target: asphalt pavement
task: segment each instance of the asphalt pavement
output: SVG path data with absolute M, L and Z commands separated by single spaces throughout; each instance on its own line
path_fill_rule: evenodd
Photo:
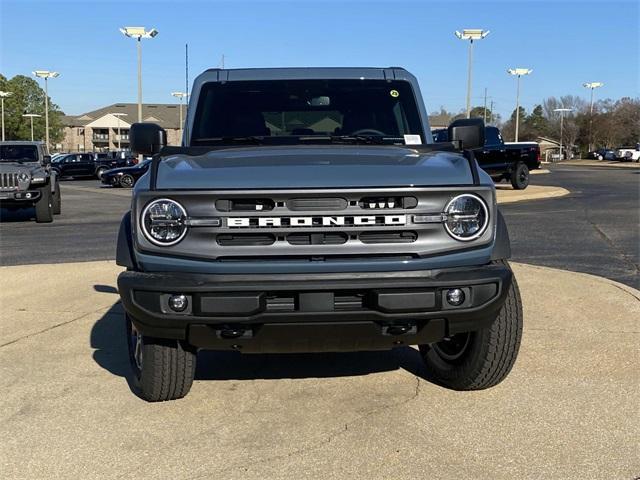
M 532 180 L 535 184 L 564 187 L 571 192 L 568 196 L 543 200 L 501 205 L 501 209 L 506 219 L 512 244 L 513 261 L 599 275 L 639 289 L 640 277 L 640 169 L 552 165 L 550 174 L 533 176 Z
M 640 169 L 551 165 L 549 174 L 532 176 L 532 187 L 519 194 L 503 183 L 498 186 L 506 201 L 511 201 L 515 195 L 529 195 L 538 185 L 563 187 L 571 191 L 568 196 L 501 204 L 511 236 L 514 261 L 600 275 L 639 288 L 639 219 Z M 117 233 L 122 216 L 130 205 L 130 191 L 105 187 L 95 180 L 66 180 L 62 182 L 63 212 L 52 224 L 38 224 L 29 219 L 30 211 L 15 213 L 4 210 L 0 213 L 0 265 L 55 263 L 114 259 Z

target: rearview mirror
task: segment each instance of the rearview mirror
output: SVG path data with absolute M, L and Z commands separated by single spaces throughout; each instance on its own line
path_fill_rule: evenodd
M 448 132 L 449 141 L 457 143 L 459 148 L 463 150 L 469 150 L 483 147 L 485 143 L 485 130 L 484 121 L 479 118 L 471 118 L 469 119 L 462 119 L 456 120 L 449 125 Z
M 135 123 L 130 126 L 129 136 L 130 148 L 134 153 L 149 156 L 159 153 L 162 148 L 167 145 L 167 138 L 166 131 L 156 124 L 152 123 Z
M 51 156 L 49 155 L 44 155 L 43 158 L 43 165 L 46 165 L 44 166 L 51 164 Z

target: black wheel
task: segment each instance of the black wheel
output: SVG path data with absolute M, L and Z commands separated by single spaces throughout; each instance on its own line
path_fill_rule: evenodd
M 140 334 L 127 315 L 126 324 L 129 357 L 139 392 L 140 397 L 150 402 L 157 402 L 178 399 L 184 397 L 189 391 L 195 376 L 196 360 L 195 352 L 184 347 L 182 343 L 177 340 L 154 338 Z
M 106 168 L 102 167 L 101 167 L 96 170 L 96 174 L 95 174 L 97 178 L 101 180 L 102 176 L 107 170 Z
M 529 170 L 526 164 L 522 162 L 518 162 L 515 167 L 510 177 L 511 183 L 514 189 L 518 190 L 525 189 L 529 184 L 529 179 L 530 177 Z
M 53 221 L 53 194 L 52 196 L 50 185 L 46 185 L 40 189 L 40 199 L 35 203 L 36 223 L 49 223 Z
M 490 326 L 478 331 L 456 334 L 440 342 L 419 347 L 425 363 L 428 378 L 435 383 L 456 390 L 478 390 L 488 388 L 496 385 L 506 378 L 516 361 L 522 336 L 523 320 L 522 306 L 518 287 L 514 277 L 504 305 Z
M 124 174 L 120 179 L 119 183 L 121 187 L 127 188 L 131 188 L 133 187 L 135 183 L 135 179 L 129 174 Z
M 56 178 L 55 185 L 55 192 L 53 195 L 53 215 L 57 215 L 61 214 L 61 194 L 59 184 L 59 182 Z

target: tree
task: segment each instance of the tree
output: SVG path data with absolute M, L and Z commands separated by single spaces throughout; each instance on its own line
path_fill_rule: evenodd
M 5 98 L 5 135 L 7 140 L 31 140 L 30 119 L 22 116 L 26 113 L 40 114 L 42 118 L 34 118 L 34 140 L 45 140 L 45 93 L 35 80 L 23 75 L 18 75 L 8 80 L 0 74 L 0 90 L 12 92 L 11 96 Z M 50 141 L 54 143 L 62 140 L 63 135 L 61 118 L 63 114 L 58 106 L 49 99 L 49 111 Z
M 484 118 L 485 112 L 485 106 L 477 106 L 471 109 L 470 116 L 472 118 Z M 488 124 L 494 122 L 496 117 L 490 109 L 486 107 L 486 123 Z
M 547 136 L 550 130 L 550 126 L 548 120 L 544 115 L 544 111 L 542 105 L 537 105 L 529 116 L 524 119 L 523 125 L 526 136 L 534 139 L 541 136 Z

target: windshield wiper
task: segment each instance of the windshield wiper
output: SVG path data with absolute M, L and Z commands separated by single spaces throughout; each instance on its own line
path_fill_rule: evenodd
M 201 144 L 210 142 L 236 144 L 236 143 L 257 144 L 264 144 L 264 136 L 224 136 L 222 137 L 216 137 L 200 138 L 196 141 Z
M 334 143 L 354 143 L 377 144 L 384 144 L 388 142 L 399 142 L 403 141 L 403 138 L 397 137 L 388 137 L 380 135 L 334 135 L 330 136 L 331 142 Z

